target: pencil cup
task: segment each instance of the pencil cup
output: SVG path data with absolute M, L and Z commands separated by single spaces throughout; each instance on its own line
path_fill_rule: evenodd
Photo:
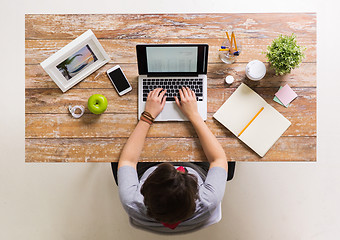
M 230 50 L 230 46 L 229 41 L 226 40 L 222 42 L 221 48 L 219 51 L 219 57 L 221 60 L 223 62 L 227 64 L 231 64 L 235 62 L 236 61 L 238 56 L 240 55 L 242 48 L 241 44 L 237 43 L 237 52 L 233 54 L 232 54 Z M 221 50 L 222 49 L 224 50 Z

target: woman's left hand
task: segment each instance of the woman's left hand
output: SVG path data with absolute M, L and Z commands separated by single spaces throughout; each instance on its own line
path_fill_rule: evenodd
M 145 111 L 150 113 L 152 116 L 152 117 L 156 118 L 163 109 L 165 105 L 166 99 L 166 95 L 165 97 L 166 90 L 164 90 L 161 88 L 157 88 L 152 91 L 149 92 L 146 103 L 145 107 Z

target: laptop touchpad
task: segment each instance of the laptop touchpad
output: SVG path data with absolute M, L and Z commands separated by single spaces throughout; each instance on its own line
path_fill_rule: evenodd
M 156 119 L 157 122 L 157 120 L 160 121 L 187 121 L 187 119 L 183 113 L 180 110 L 175 102 L 167 102 L 164 107 L 163 111 L 161 113 Z

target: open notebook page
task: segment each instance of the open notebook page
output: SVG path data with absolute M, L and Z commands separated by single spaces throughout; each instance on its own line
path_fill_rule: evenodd
M 265 108 L 242 134 L 239 138 L 262 157 L 263 157 L 270 148 L 282 134 L 290 125 L 290 122 L 272 107 L 261 97 L 246 85 L 242 83 L 214 115 L 215 120 L 216 119 L 231 131 L 233 134 L 237 136 L 263 106 Z
M 272 146 L 286 130 L 291 124 L 290 122 L 271 106 L 267 104 L 259 115 L 242 134 L 239 138 L 241 140 L 245 143 L 251 148 L 259 155 L 263 157 Z
M 262 107 L 268 104 L 262 98 L 246 85 L 242 83 L 227 100 L 219 109 L 213 116 L 216 119 L 231 131 L 235 135 L 237 136 Z

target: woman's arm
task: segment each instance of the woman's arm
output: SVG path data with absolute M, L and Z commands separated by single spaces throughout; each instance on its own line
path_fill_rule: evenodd
M 196 131 L 201 143 L 202 147 L 207 158 L 210 163 L 210 168 L 217 166 L 224 168 L 227 172 L 227 161 L 225 153 L 222 147 L 216 138 L 209 129 L 203 120 L 198 112 L 197 107 L 196 95 L 193 91 L 188 88 L 183 87 L 180 93 L 181 101 L 175 96 L 175 100 L 177 104 L 180 109 L 187 117 L 191 122 Z
M 122 167 L 127 165 L 136 168 L 139 158 L 143 148 L 146 136 L 151 125 L 144 121 L 140 120 L 132 133 L 126 143 L 121 153 L 118 165 L 118 168 Z M 145 111 L 150 113 L 155 119 L 163 109 L 165 104 L 166 98 L 167 97 L 163 95 L 166 93 L 166 90 L 162 91 L 161 87 L 149 92 L 147 99 L 146 105 L 145 107 Z

